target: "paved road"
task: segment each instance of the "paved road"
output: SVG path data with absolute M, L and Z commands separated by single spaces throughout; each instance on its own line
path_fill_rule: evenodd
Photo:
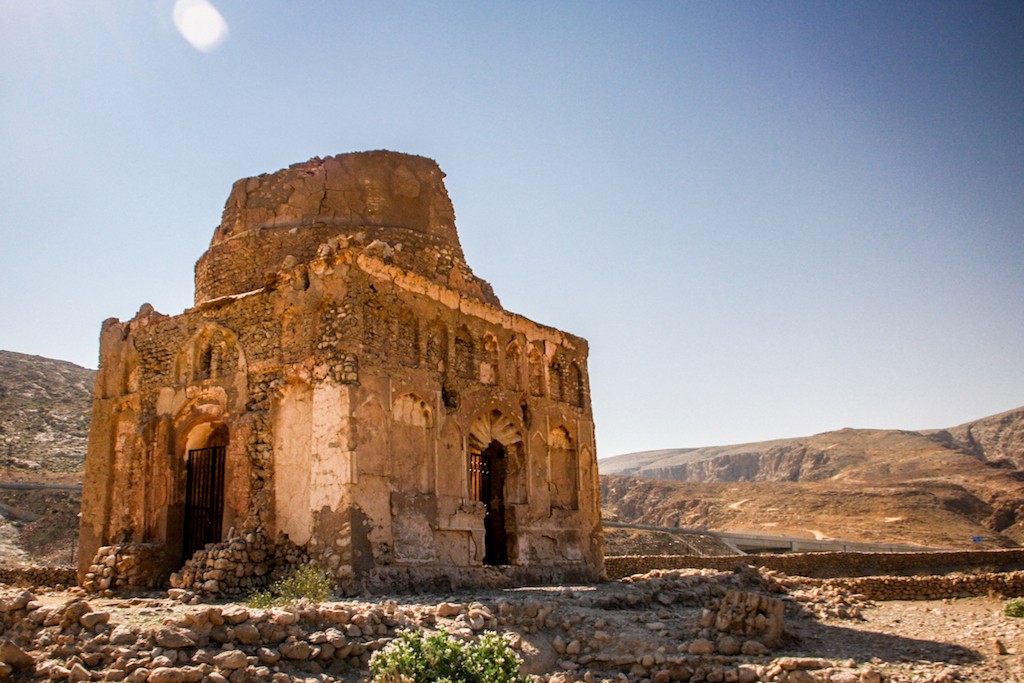
M 803 552 L 826 551 L 870 552 L 931 552 L 942 548 L 895 544 L 868 543 L 836 539 L 825 539 L 819 540 L 805 537 L 777 536 L 692 529 L 603 521 L 604 526 L 661 531 L 685 535 L 707 535 L 715 537 L 742 554 L 761 551 L 774 552 Z
M 0 489 L 25 490 L 63 490 L 81 492 L 82 485 L 62 485 L 35 483 L 15 482 L 0 482 Z

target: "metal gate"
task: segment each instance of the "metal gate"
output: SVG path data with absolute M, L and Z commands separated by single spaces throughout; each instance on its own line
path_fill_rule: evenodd
M 489 503 L 490 495 L 490 463 L 483 453 L 470 453 L 470 499 L 479 502 Z
M 189 450 L 186 469 L 186 487 L 184 521 L 183 555 L 186 559 L 209 543 L 218 543 L 221 539 L 221 528 L 223 515 L 225 446 Z

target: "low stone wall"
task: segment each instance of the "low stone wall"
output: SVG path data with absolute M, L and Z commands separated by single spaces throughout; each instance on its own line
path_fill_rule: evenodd
M 0 584 L 25 587 L 32 586 L 41 586 L 52 587 L 60 585 L 69 586 L 77 584 L 77 578 L 74 566 L 49 566 L 31 565 L 18 567 L 0 567 Z
M 792 575 L 821 578 L 877 576 L 884 575 L 944 574 L 961 571 L 996 572 L 1024 570 L 1024 549 L 978 551 L 945 551 L 914 553 L 823 552 L 809 553 L 745 555 L 713 557 L 685 556 L 631 556 L 605 557 L 606 573 L 611 580 L 657 569 L 693 568 L 726 571 L 747 565 L 761 567 Z
M 823 583 L 847 593 L 859 594 L 869 599 L 878 601 L 895 600 L 929 600 L 994 595 L 1006 598 L 1024 596 L 1024 571 L 984 574 L 960 574 L 948 576 L 884 576 L 836 579 L 827 579 Z

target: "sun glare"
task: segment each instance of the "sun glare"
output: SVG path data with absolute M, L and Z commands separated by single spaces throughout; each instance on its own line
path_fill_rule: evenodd
M 176 0 L 173 11 L 173 19 L 176 27 L 183 37 L 196 49 L 205 52 L 211 52 L 228 36 L 228 26 L 220 12 L 207 0 Z

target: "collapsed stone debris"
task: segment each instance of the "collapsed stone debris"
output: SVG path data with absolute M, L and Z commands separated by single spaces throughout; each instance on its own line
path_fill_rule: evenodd
M 585 340 L 504 310 L 489 284 L 474 275 L 464 258 L 441 170 L 428 158 L 381 151 L 314 159 L 274 173 L 236 181 L 208 250 L 195 263 L 195 306 L 176 316 L 162 315 L 146 304 L 132 320 L 104 322 L 82 501 L 79 578 L 90 590 L 163 581 L 211 595 L 243 593 L 263 584 L 280 563 L 314 561 L 353 591 L 370 584 L 430 587 L 597 579 L 604 572 L 596 460 Z
M 357 600 L 256 609 L 237 603 L 188 605 L 198 594 L 180 588 L 169 591 L 171 599 L 138 597 L 121 602 L 70 596 L 54 601 L 23 590 L 0 593 L 0 625 L 6 640 L 0 643 L 0 676 L 25 674 L 56 680 L 96 680 L 168 683 L 178 681 L 365 681 L 370 657 L 405 629 L 444 631 L 467 641 L 495 631 L 524 659 L 523 673 L 551 683 L 633 681 L 665 683 L 672 681 L 878 681 L 875 670 L 853 662 L 778 655 L 777 643 L 761 641 L 773 629 L 763 630 L 760 617 L 770 615 L 782 629 L 786 610 L 795 616 L 801 608 L 779 589 L 780 584 L 753 571 L 726 573 L 711 570 L 660 571 L 600 585 L 435 595 L 401 604 L 393 599 Z

